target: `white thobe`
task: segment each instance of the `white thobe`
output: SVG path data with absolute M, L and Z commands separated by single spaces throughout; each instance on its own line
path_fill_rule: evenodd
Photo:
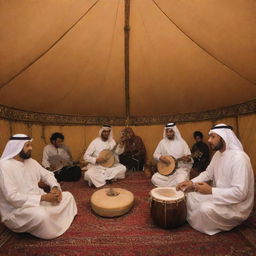
M 212 180 L 213 182 L 212 194 L 209 195 L 201 194 L 197 192 L 191 192 L 187 194 L 187 210 L 188 212 L 187 219 L 192 227 L 201 232 L 212 235 L 221 231 L 227 231 L 238 225 L 248 217 L 253 207 L 254 193 L 254 176 L 250 161 L 248 157 L 244 152 L 236 150 L 227 150 L 222 153 L 216 152 L 210 164 L 204 172 L 192 180 L 194 182 L 203 182 Z
M 74 217 L 77 213 L 77 207 L 74 199 L 71 193 L 67 192 L 62 192 L 62 201 L 59 203 L 53 203 L 41 201 L 41 196 L 46 193 L 42 189 L 38 187 L 38 182 L 42 181 L 52 187 L 57 186 L 60 188 L 53 174 L 42 167 L 39 163 L 32 159 L 28 159 L 23 162 L 18 161 L 14 159 L 0 160 L 0 209 L 2 221 L 6 226 L 15 232 L 27 232 L 40 238 L 46 239 L 50 239 L 58 237 L 68 229 L 72 222 Z
M 88 165 L 88 169 L 89 170 L 84 173 L 84 178 L 89 184 L 90 186 L 92 182 L 96 187 L 100 187 L 106 184 L 106 180 L 117 179 L 121 179 L 125 178 L 126 167 L 118 162 L 118 157 L 116 157 L 116 161 L 114 165 L 110 168 L 106 168 L 96 163 L 96 159 L 97 159 L 101 151 L 106 149 L 109 150 L 113 150 L 116 144 L 114 140 L 112 139 L 106 140 L 108 141 L 104 141 L 99 137 L 98 137 L 91 142 L 84 155 L 84 160 L 89 163 Z
M 186 142 L 182 139 L 178 139 L 170 140 L 166 138 L 163 138 L 159 143 L 153 155 L 154 159 L 158 161 L 161 156 L 172 156 L 176 159 L 192 154 Z M 162 187 L 171 186 L 175 186 L 179 183 L 183 181 L 188 180 L 193 161 L 191 158 L 191 162 L 187 163 L 180 161 L 178 161 L 178 165 L 174 174 L 167 176 L 162 175 L 158 172 L 153 175 L 151 179 L 152 183 L 156 186 Z
M 50 167 L 52 163 L 51 162 L 51 158 L 53 158 L 56 156 L 60 157 L 59 158 L 59 159 L 63 159 L 65 163 L 70 163 L 72 162 L 70 156 L 66 150 L 61 147 L 56 148 L 54 145 L 50 144 L 49 144 L 44 147 L 43 154 L 42 165 L 46 168 Z M 57 169 L 60 169 L 64 166 L 62 165 Z

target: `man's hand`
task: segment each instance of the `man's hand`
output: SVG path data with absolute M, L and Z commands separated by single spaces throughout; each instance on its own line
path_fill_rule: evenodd
M 168 165 L 170 163 L 169 159 L 164 156 L 161 156 L 159 159 L 159 160 Z
M 185 181 L 180 183 L 176 186 L 176 190 L 180 190 L 184 192 L 194 191 L 194 183 L 191 181 Z
M 180 158 L 181 161 L 186 162 L 191 162 L 191 160 L 190 156 L 186 155 L 188 156 L 184 156 Z
M 212 188 L 208 183 L 204 182 L 198 182 L 200 183 L 195 183 L 195 191 L 196 191 L 203 194 L 212 194 Z
M 55 171 L 57 169 L 56 165 L 52 164 L 52 166 L 51 164 L 49 170 L 51 171 Z
M 52 188 L 50 193 L 54 194 L 58 196 L 58 201 L 59 203 L 62 199 L 62 193 L 59 189 L 58 187 L 54 187 Z
M 53 203 L 57 203 L 61 202 L 59 200 L 59 196 L 56 194 L 50 192 L 50 193 L 45 194 L 41 196 L 41 201 L 45 201 Z
M 96 160 L 97 165 L 98 164 L 101 164 L 107 161 L 106 160 L 104 157 L 98 157 Z

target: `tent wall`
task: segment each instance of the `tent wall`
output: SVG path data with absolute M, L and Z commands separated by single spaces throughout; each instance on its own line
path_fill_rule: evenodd
M 42 157 L 42 151 L 44 146 L 49 143 L 49 138 L 53 132 L 60 132 L 64 134 L 65 138 L 65 144 L 68 145 L 71 150 L 74 160 L 80 160 L 85 150 L 89 144 L 98 134 L 100 126 L 51 126 L 18 122 L 11 121 L 0 119 L 0 152 L 1 154 L 7 141 L 11 134 L 24 133 L 32 136 L 34 140 L 33 147 L 33 157 L 40 162 Z M 245 150 L 250 157 L 255 172 L 256 174 L 256 133 L 254 132 L 256 129 L 256 114 L 252 114 L 248 115 L 243 115 L 236 118 L 226 118 L 213 121 L 191 122 L 177 124 L 183 137 L 191 147 L 194 142 L 193 133 L 195 130 L 199 130 L 203 132 L 206 141 L 208 137 L 207 135 L 210 128 L 216 123 L 225 123 L 233 126 L 236 133 L 242 142 Z M 147 151 L 148 161 L 152 161 L 152 155 L 158 143 L 161 139 L 163 135 L 163 125 L 149 125 L 145 126 L 132 126 L 132 127 L 137 135 L 141 136 L 145 144 Z M 117 141 L 119 138 L 120 132 L 123 126 L 113 126 L 113 131 L 114 137 Z

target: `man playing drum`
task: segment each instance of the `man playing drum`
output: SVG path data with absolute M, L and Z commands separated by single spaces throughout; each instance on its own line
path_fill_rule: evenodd
M 168 175 L 163 175 L 158 172 L 153 175 L 151 179 L 152 182 L 155 186 L 162 187 L 176 186 L 179 183 L 183 181 L 188 180 L 191 168 L 194 160 L 190 157 L 191 152 L 187 144 L 182 137 L 175 123 L 168 123 L 165 127 L 164 131 L 163 138 L 159 143 L 155 151 L 153 156 L 155 160 L 160 161 L 168 165 L 169 163 L 168 156 L 171 156 L 175 158 L 177 162 L 177 166 L 175 172 Z
M 194 229 L 209 235 L 213 235 L 221 231 L 227 231 L 238 225 L 248 217 L 253 207 L 254 195 L 254 176 L 249 157 L 244 151 L 241 143 L 232 130 L 232 127 L 224 124 L 220 124 L 213 127 L 209 133 L 209 142 L 212 149 L 216 151 L 207 169 L 198 176 L 190 181 L 186 181 L 177 185 L 177 190 L 190 191 L 195 190 L 187 194 L 187 220 Z M 212 186 L 205 182 L 208 181 L 212 181 Z
M 107 125 L 103 125 L 99 132 L 99 136 L 91 142 L 85 153 L 83 158 L 87 162 L 89 162 L 88 166 L 88 170 L 84 174 L 84 178 L 88 183 L 89 187 L 93 184 L 96 187 L 100 187 L 106 184 L 106 181 L 110 181 L 113 179 L 121 179 L 125 178 L 126 167 L 118 162 L 118 158 L 115 156 L 115 161 L 112 166 L 108 167 L 107 168 L 105 164 L 107 160 L 106 157 L 101 157 L 101 152 L 104 150 L 115 151 L 116 146 L 116 142 L 112 137 L 112 131 L 111 126 Z M 113 152 L 114 154 L 119 152 Z

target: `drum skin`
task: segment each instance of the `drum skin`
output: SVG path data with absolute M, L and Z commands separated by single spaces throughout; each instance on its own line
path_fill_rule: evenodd
M 151 216 L 154 222 L 159 226 L 166 229 L 175 228 L 184 224 L 186 220 L 187 212 L 186 206 L 185 197 L 176 201 L 170 201 L 170 202 L 162 200 L 159 200 L 153 197 L 151 197 L 151 206 L 150 204 L 151 210 Z
M 177 165 L 177 162 L 174 157 L 170 156 L 164 156 L 165 159 L 169 161 L 169 164 L 167 164 L 161 161 L 158 161 L 157 166 L 158 171 L 161 175 L 168 176 L 174 173 L 176 169 Z
M 129 211 L 132 207 L 134 203 L 134 197 L 133 193 L 127 190 L 120 188 L 113 188 L 114 191 L 118 193 L 118 195 L 114 196 L 109 196 L 108 194 L 109 188 L 105 188 L 97 191 L 93 193 L 90 200 L 92 209 L 95 213 L 103 217 L 114 217 L 123 215 Z

